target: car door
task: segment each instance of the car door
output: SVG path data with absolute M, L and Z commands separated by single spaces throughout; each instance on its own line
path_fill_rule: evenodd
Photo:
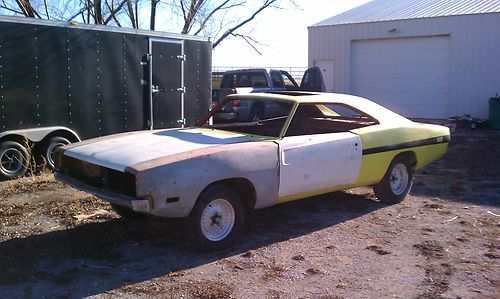
M 329 190 L 339 186 L 344 186 L 354 184 L 358 178 L 360 169 L 362 152 L 361 141 L 358 135 L 348 132 L 342 132 L 338 133 L 316 134 L 285 137 L 277 142 L 279 146 L 280 162 L 279 175 L 280 173 L 279 199 L 301 194 L 317 192 L 324 190 Z
M 280 179 L 279 196 L 282 201 L 286 197 L 331 190 L 341 186 L 353 185 L 357 180 L 360 172 L 362 153 L 362 146 L 360 137 L 350 131 L 351 125 L 343 119 L 336 120 L 335 117 L 342 117 L 344 113 L 348 115 L 357 112 L 347 107 L 341 107 L 348 112 L 332 110 L 328 107 L 337 108 L 327 103 L 300 103 L 295 110 L 284 137 L 278 141 L 280 158 Z

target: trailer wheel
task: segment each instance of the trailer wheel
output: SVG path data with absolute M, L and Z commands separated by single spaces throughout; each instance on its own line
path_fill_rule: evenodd
M 55 169 L 54 155 L 55 151 L 57 148 L 71 143 L 69 140 L 63 137 L 56 136 L 51 138 L 47 140 L 43 147 L 43 151 L 42 156 L 45 160 L 46 162 L 46 166 L 51 170 Z
M 23 176 L 27 171 L 29 167 L 30 161 L 30 155 L 27 150 L 24 146 L 17 142 L 11 141 L 5 141 L 0 144 L 0 180 L 4 180 L 11 179 Z

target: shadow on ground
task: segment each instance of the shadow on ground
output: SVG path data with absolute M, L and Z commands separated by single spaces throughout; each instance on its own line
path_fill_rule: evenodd
M 174 272 L 212 262 L 228 256 L 237 255 L 267 245 L 300 236 L 345 222 L 384 207 L 384 205 L 365 196 L 339 192 L 277 206 L 257 211 L 250 216 L 246 234 L 235 246 L 228 250 L 212 253 L 201 253 L 190 248 L 183 237 L 181 223 L 154 219 L 131 221 L 117 219 L 99 223 L 81 225 L 70 229 L 10 240 L 0 243 L 0 297 L 36 297 L 38 291 L 50 297 L 60 296 L 83 297 L 98 294 L 131 284 L 148 280 Z

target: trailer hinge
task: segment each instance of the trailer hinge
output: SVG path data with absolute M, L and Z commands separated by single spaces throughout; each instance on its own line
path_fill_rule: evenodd
M 186 87 L 184 86 L 182 87 L 180 87 L 175 90 L 182 93 L 184 93 L 186 92 Z
M 186 119 L 184 118 L 177 120 L 177 123 L 183 126 L 186 125 Z
M 184 61 L 186 60 L 186 55 L 184 54 L 180 55 L 175 56 L 177 57 L 177 59 Z

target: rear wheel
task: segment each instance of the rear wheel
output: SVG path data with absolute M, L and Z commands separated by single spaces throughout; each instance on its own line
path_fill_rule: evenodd
M 413 172 L 413 168 L 408 158 L 404 156 L 397 156 L 391 163 L 382 181 L 372 187 L 377 198 L 384 202 L 393 204 L 401 202 L 406 196 L 410 190 L 412 185 Z
M 53 170 L 55 168 L 54 155 L 55 151 L 57 148 L 71 143 L 68 139 L 58 136 L 57 136 L 49 138 L 43 146 L 43 151 L 42 156 L 45 161 L 46 161 L 46 165 L 49 169 Z
M 0 179 L 4 180 L 11 179 L 23 176 L 29 168 L 30 159 L 30 155 L 28 151 L 24 146 L 17 142 L 11 141 L 5 141 L 0 144 Z
M 227 247 L 232 244 L 237 237 L 241 234 L 246 218 L 245 210 L 240 195 L 231 188 L 221 185 L 214 185 L 205 190 L 200 196 L 187 220 L 187 224 L 192 242 L 198 248 L 204 250 L 218 250 Z

